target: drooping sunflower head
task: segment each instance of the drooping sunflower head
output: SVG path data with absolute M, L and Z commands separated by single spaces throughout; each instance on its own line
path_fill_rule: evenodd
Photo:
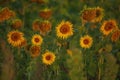
M 91 36 L 87 35 L 86 35 L 80 38 L 80 46 L 83 48 L 90 48 L 92 45 L 93 44 L 93 40 Z
M 112 33 L 111 40 L 114 42 L 118 41 L 120 37 L 120 30 L 118 29 L 116 30 Z
M 40 46 L 34 45 L 30 47 L 30 53 L 32 57 L 38 57 L 40 53 Z
M 50 31 L 51 29 L 52 24 L 47 20 L 46 20 L 42 22 L 41 22 L 39 27 L 40 31 L 41 34 L 44 35 Z
M 10 31 L 7 36 L 8 36 L 8 41 L 12 46 L 17 47 L 20 45 L 21 45 L 22 41 L 24 40 L 23 33 L 19 31 Z
M 43 63 L 47 65 L 51 65 L 55 60 L 55 56 L 56 57 L 54 53 L 48 51 L 46 52 L 42 55 L 42 59 Z
M 65 39 L 73 35 L 73 24 L 68 21 L 63 21 L 59 24 L 58 25 L 56 28 L 56 32 L 58 37 L 61 38 Z
M 96 15 L 94 22 L 100 22 L 102 19 L 104 15 L 104 11 L 103 8 L 97 7 L 96 9 L 95 7 Z
M 39 31 L 40 29 L 39 30 L 40 22 L 39 20 L 35 20 L 32 24 L 32 29 L 35 31 Z
M 96 17 L 96 10 L 93 8 L 85 8 L 82 12 L 82 17 L 81 15 L 82 19 L 83 20 L 87 22 L 93 22 Z
M 23 41 L 21 41 L 21 44 L 17 47 L 25 47 L 27 45 L 27 41 L 24 37 Z
M 104 22 L 100 29 L 103 34 L 107 36 L 108 35 L 113 31 L 117 29 L 117 27 L 118 29 L 117 24 L 115 20 L 107 20 L 109 21 L 104 21 Z
M 0 14 L 0 22 L 2 22 L 11 18 L 15 16 L 15 12 L 14 12 L 7 7 L 5 7 L 1 9 Z
M 12 28 L 17 29 L 21 28 L 23 24 L 22 20 L 18 19 L 14 19 L 16 20 L 13 20 L 12 24 Z
M 33 34 L 32 40 L 31 40 L 34 45 L 41 45 L 43 41 L 43 39 L 39 34 L 35 34 L 34 36 Z
M 52 15 L 52 10 L 48 8 L 46 8 L 44 9 L 39 12 L 40 17 L 42 17 L 44 19 L 49 19 Z
M 2 21 L 6 20 L 6 13 L 10 12 L 9 11 L 9 8 L 7 7 L 3 8 L 0 10 L 0 22 L 4 22 Z

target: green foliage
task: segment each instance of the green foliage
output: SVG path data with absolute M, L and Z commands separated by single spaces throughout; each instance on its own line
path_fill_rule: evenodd
M 120 0 L 66 0 L 42 0 L 46 2 L 45 3 L 33 2 L 30 1 L 32 0 L 0 0 L 0 10 L 5 7 L 9 7 L 8 8 L 16 13 L 16 16 L 2 22 L 0 22 L 0 80 L 15 80 L 68 80 L 119 80 L 120 78 L 120 68 L 120 39 L 116 42 L 111 42 L 110 37 L 111 39 L 111 34 L 107 37 L 103 35 L 100 31 L 100 28 L 104 20 L 115 19 L 117 23 L 118 28 L 120 28 L 120 22 L 119 24 L 120 18 L 119 14 L 120 12 Z M 51 9 L 52 13 L 52 16 L 48 19 L 47 20 L 50 21 L 52 25 L 51 31 L 45 35 L 42 35 L 43 39 L 43 42 L 41 46 L 40 45 L 41 49 L 40 55 L 36 58 L 32 58 L 30 54 L 31 38 L 34 34 L 40 34 L 40 31 L 33 31 L 32 28 L 33 22 L 37 19 L 41 21 L 43 21 L 47 19 L 42 18 L 39 14 L 40 11 L 46 9 L 46 8 Z M 27 44 L 28 45 L 23 48 L 15 48 L 9 44 L 8 45 L 7 36 L 8 32 L 9 32 L 16 29 L 12 29 L 11 24 L 11 22 L 15 19 L 21 19 L 23 22 L 23 26 L 18 30 L 22 32 L 23 32 L 25 36 L 24 36 L 27 40 Z M 87 22 L 89 23 L 84 23 L 81 19 L 81 13 L 85 8 L 89 8 L 89 7 L 93 8 L 96 7 L 100 7 L 104 9 L 104 17 L 102 21 L 101 22 L 93 23 Z M 64 41 L 56 36 L 56 27 L 62 20 L 69 21 L 73 24 L 73 27 L 74 35 Z M 55 62 L 51 65 L 46 65 L 42 63 L 42 54 L 47 50 L 49 50 L 55 53 L 56 57 Z M 80 45 L 80 37 L 81 37 L 87 34 L 93 37 L 93 45 L 88 49 L 83 49 Z M 72 52 L 72 56 L 68 55 L 67 53 L 67 49 L 70 49 Z M 2 40 L 6 43 L 4 46 L 2 42 L 1 43 Z M 0 19 L 2 19 L 2 16 L 0 16 Z
M 116 62 L 116 58 L 111 54 L 109 53 L 105 53 L 107 54 L 104 54 L 105 63 L 104 64 L 104 68 L 102 73 L 103 73 L 102 79 L 105 80 L 116 80 L 116 78 L 118 71 L 119 66 Z
M 83 53 L 81 52 L 82 51 L 77 48 L 73 48 L 72 51 L 72 55 L 74 56 L 72 56 L 68 59 L 67 60 L 67 64 L 69 68 L 69 75 L 71 79 L 71 80 L 75 79 L 73 80 L 87 80 L 86 73 L 84 70 L 85 68 L 85 66 L 83 62 L 84 60 Z

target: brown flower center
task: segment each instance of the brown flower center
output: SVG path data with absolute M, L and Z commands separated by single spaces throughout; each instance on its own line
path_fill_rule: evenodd
M 51 58 L 50 54 L 49 56 L 48 54 L 46 57 L 46 60 L 50 60 Z
M 108 24 L 107 22 L 104 29 L 107 31 L 111 30 L 111 28 L 112 30 L 114 26 L 112 22 L 108 22 Z
M 89 42 L 89 40 L 88 39 L 84 39 L 83 42 L 84 44 L 88 44 Z
M 39 42 L 40 41 L 39 38 L 35 38 L 35 42 Z
M 63 24 L 61 28 L 60 27 L 60 32 L 63 34 L 65 34 L 69 32 L 70 30 L 69 26 L 67 24 Z
M 11 35 L 11 39 L 14 41 L 18 41 L 20 38 L 21 37 L 19 33 L 14 33 Z

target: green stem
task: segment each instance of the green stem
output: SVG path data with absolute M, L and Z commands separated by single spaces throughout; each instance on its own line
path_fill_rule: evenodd
M 98 61 L 98 80 L 101 80 L 101 73 L 102 69 L 101 71 L 101 66 L 103 63 L 103 59 L 101 54 Z
M 84 49 L 83 51 L 84 55 L 83 53 L 84 63 L 84 65 L 85 75 L 87 79 L 87 69 L 86 65 L 87 67 L 86 58 L 86 50 Z
M 48 71 L 48 80 L 51 80 L 51 72 Z
M 29 71 L 28 74 L 28 80 L 30 80 L 31 73 Z

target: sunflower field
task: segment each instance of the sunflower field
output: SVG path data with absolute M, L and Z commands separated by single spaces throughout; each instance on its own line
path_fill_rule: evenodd
M 0 0 L 0 80 L 120 80 L 120 0 Z

